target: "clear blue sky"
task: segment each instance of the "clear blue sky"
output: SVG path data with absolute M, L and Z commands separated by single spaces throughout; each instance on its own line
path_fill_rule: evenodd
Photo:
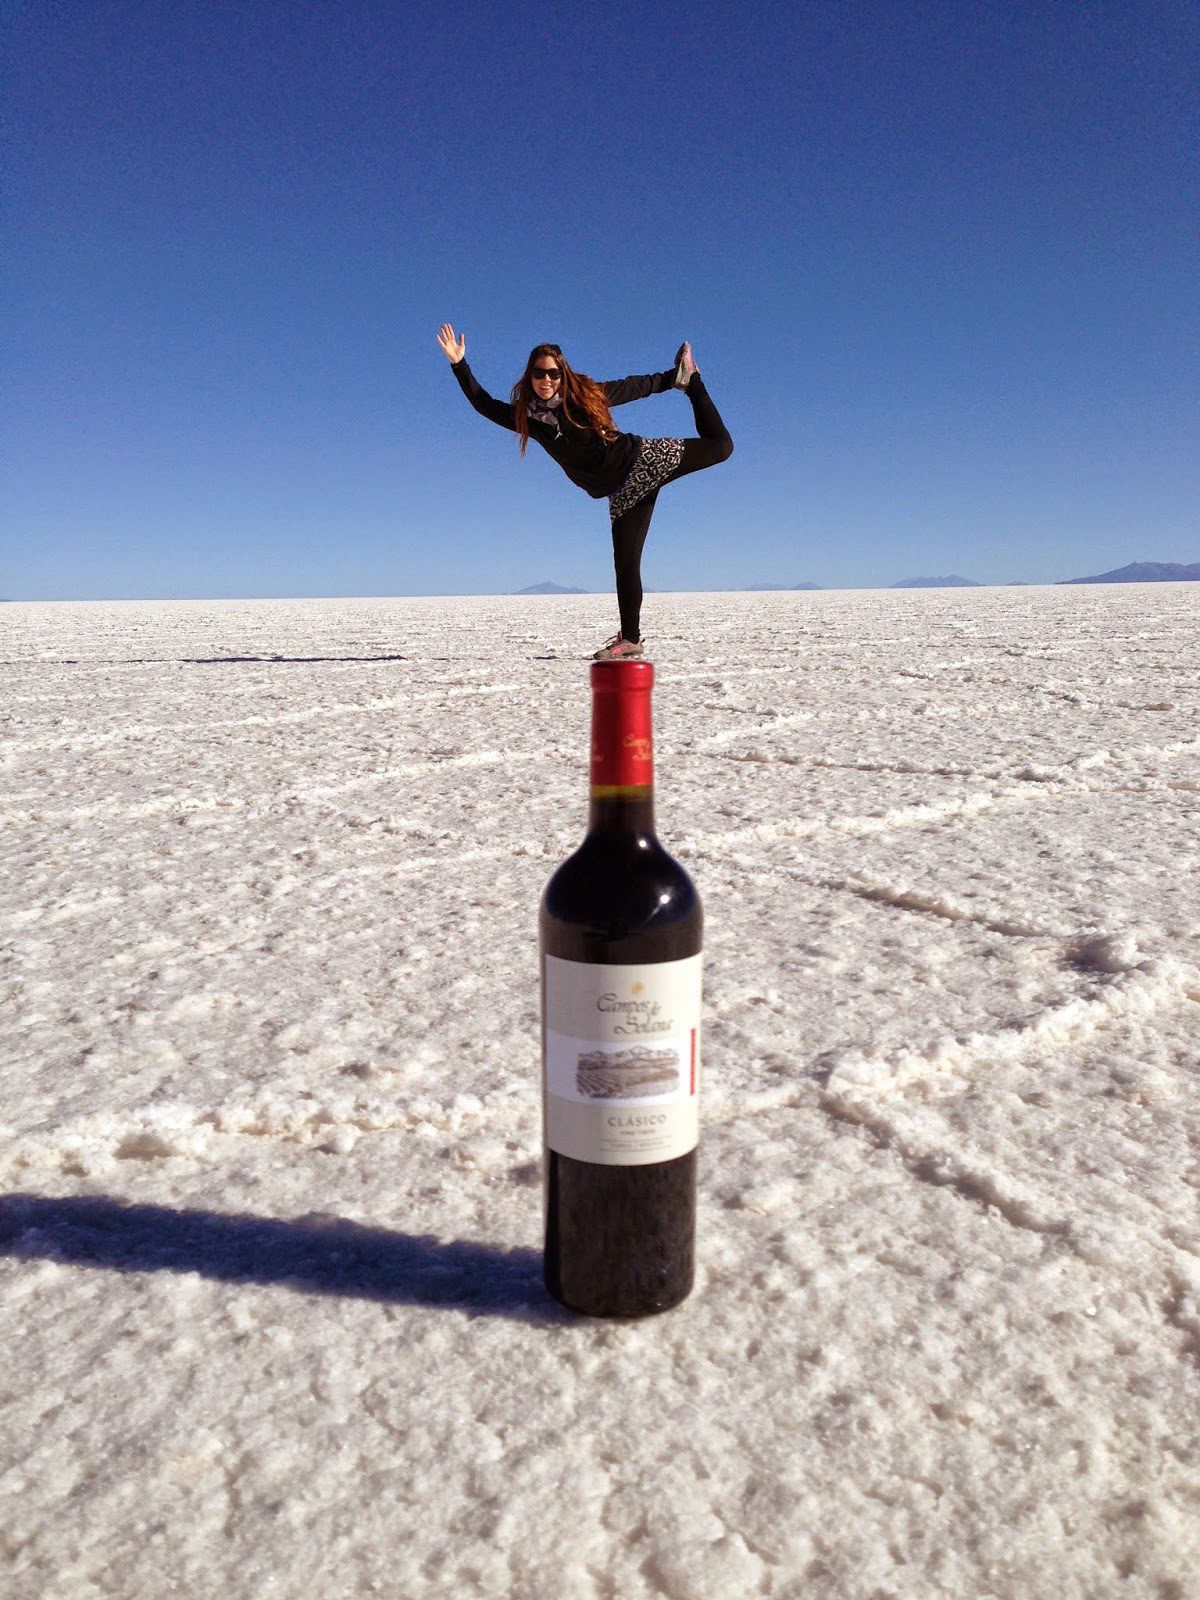
M 576 490 L 536 445 L 522 462 L 513 438 L 469 411 L 434 340 L 443 319 L 467 331 L 469 359 L 485 387 L 505 396 L 535 341 L 560 341 L 576 367 L 602 378 L 664 368 L 686 335 L 737 444 L 731 462 L 663 491 L 643 568 L 648 588 L 728 588 L 763 582 L 882 586 L 916 574 L 958 573 L 987 582 L 1058 580 L 1146 559 L 1197 561 L 1200 8 L 1190 0 L 877 0 L 777 3 L 412 3 L 377 0 L 8 0 L 4 24 L 8 112 L 6 474 L 0 594 L 21 599 L 504 592 L 547 578 L 598 590 L 612 585 L 607 507 Z M 690 432 L 688 403 L 672 392 L 617 413 L 624 426 L 652 435 Z

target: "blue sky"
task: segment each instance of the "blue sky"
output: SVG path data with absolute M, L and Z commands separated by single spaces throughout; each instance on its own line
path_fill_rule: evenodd
M 1052 581 L 1147 559 L 1198 561 L 1196 412 L 1200 11 L 1190 0 L 811 3 L 464 3 L 9 0 L 4 23 L 9 132 L 4 514 L 0 594 L 28 599 L 504 592 L 545 578 L 598 590 L 612 586 L 607 507 L 578 492 L 535 445 L 521 461 L 513 438 L 469 411 L 434 340 L 444 319 L 467 331 L 469 360 L 486 388 L 505 395 L 535 341 L 558 340 L 576 367 L 602 378 L 663 368 L 686 335 L 737 444 L 732 461 L 662 492 L 643 565 L 650 589 L 733 588 L 763 582 L 875 587 L 917 574 L 959 573 L 985 582 Z M 617 412 L 631 432 L 690 433 L 688 403 L 673 392 Z

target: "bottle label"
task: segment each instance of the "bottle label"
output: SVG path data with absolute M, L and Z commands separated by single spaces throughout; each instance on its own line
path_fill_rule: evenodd
M 544 956 L 544 1080 L 545 1136 L 547 1148 L 576 1159 L 607 1165 L 642 1165 L 670 1160 L 694 1149 L 698 1142 L 702 955 L 653 964 L 600 965 Z

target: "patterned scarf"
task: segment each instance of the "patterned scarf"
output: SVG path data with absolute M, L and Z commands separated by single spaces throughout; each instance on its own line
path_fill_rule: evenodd
M 528 415 L 530 419 L 554 428 L 557 433 L 560 429 L 560 419 L 558 412 L 561 405 L 561 391 L 545 403 L 535 395 L 531 396 L 528 406 Z

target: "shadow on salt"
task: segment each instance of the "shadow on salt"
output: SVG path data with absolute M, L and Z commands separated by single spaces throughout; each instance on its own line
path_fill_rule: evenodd
M 460 1309 L 474 1315 L 495 1315 L 543 1325 L 578 1321 L 555 1304 L 543 1288 L 540 1251 L 465 1241 L 448 1241 L 364 1226 L 341 1218 L 313 1215 L 289 1220 L 129 1204 L 104 1196 L 50 1198 L 10 1193 L 0 1197 L 0 1255 L 23 1260 L 47 1260 L 113 1271 L 189 1273 L 231 1282 L 284 1286 L 305 1293 L 355 1297 L 386 1303 Z

